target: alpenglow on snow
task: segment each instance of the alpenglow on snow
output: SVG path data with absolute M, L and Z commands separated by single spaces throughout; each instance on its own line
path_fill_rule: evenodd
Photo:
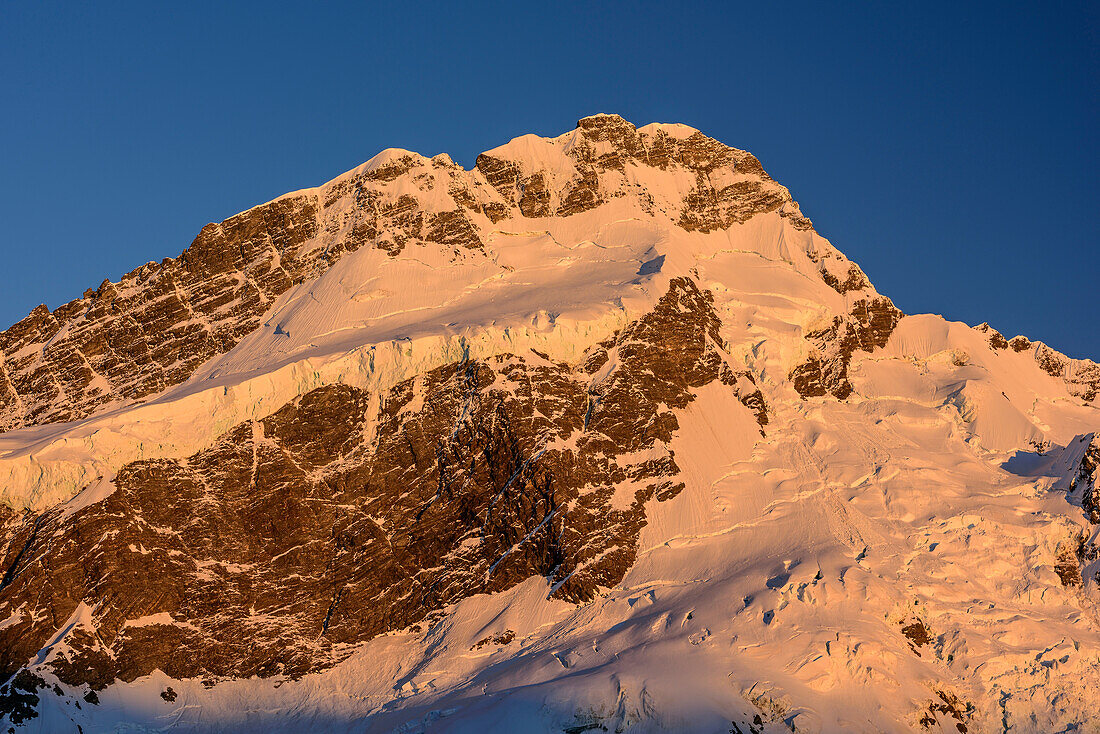
M 145 265 L 52 311 L 43 305 L 0 334 L 0 680 L 4 731 L 507 732 L 1084 732 L 1100 726 L 1100 406 L 1100 367 L 1026 338 L 928 315 L 905 315 L 824 237 L 755 157 L 678 123 L 636 126 L 615 115 L 593 115 L 554 139 L 525 135 L 479 156 L 473 168 L 392 148 L 320 187 L 296 191 L 204 228 L 179 257 Z

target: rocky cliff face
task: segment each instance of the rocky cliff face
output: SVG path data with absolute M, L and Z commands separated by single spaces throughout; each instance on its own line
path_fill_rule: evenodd
M 1076 461 L 1076 467 L 1071 467 L 1069 491 L 1079 502 L 1092 523 L 1100 525 L 1100 437 L 1096 433 L 1078 437 L 1076 442 L 1084 447 Z
M 0 429 L 78 419 L 118 399 L 139 399 L 185 380 L 201 362 L 227 350 L 259 325 L 261 316 L 273 299 L 312 271 L 314 263 L 302 248 L 317 232 L 315 196 L 287 197 L 241 214 L 218 225 L 207 225 L 181 257 L 144 265 L 123 277 L 119 283 L 104 282 L 79 298 L 52 311 L 40 305 L 21 321 L 0 334 Z
M 120 470 L 107 497 L 73 512 L 62 508 L 7 526 L 1 591 L 0 670 L 11 676 L 53 636 L 58 620 L 70 619 L 68 645 L 48 666 L 62 682 L 100 689 L 116 679 L 133 680 L 159 668 L 175 678 L 296 675 L 331 665 L 365 639 L 419 622 L 430 612 L 474 594 L 502 591 L 531 576 L 545 576 L 553 595 L 579 603 L 618 583 L 632 562 L 649 500 L 668 501 L 684 488 L 670 443 L 678 422 L 673 412 L 693 401 L 693 389 L 718 381 L 734 390 L 762 427 L 767 423 L 766 405 L 750 374 L 730 369 L 709 295 L 684 279 L 675 281 L 653 311 L 598 347 L 576 368 L 534 355 L 503 355 L 488 362 L 455 363 L 402 383 L 379 400 L 342 384 L 314 390 L 264 420 L 239 425 L 208 450 L 178 461 L 139 461 Z
M 893 330 L 903 314 L 885 296 L 869 300 L 860 300 L 853 304 L 849 314 L 835 317 L 832 324 L 827 328 L 810 332 L 806 337 L 811 349 L 810 355 L 806 361 L 792 369 L 789 378 L 797 392 L 803 397 L 823 396 L 829 394 L 839 399 L 847 398 L 852 393 L 852 386 L 848 378 L 848 369 L 855 351 L 871 352 L 885 346 Z

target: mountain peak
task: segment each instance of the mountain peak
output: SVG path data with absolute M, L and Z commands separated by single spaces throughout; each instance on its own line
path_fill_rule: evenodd
M 905 315 L 802 215 L 796 202 L 753 156 L 682 124 L 635 124 L 603 113 L 554 138 L 527 134 L 479 155 L 473 169 L 394 147 L 325 184 L 285 195 L 202 229 L 180 257 L 148 263 L 52 311 L 42 305 L 0 337 L 0 681 L 0 717 L 49 731 L 127 722 L 202 730 L 301 730 L 303 720 L 387 731 L 486 730 L 485 721 L 537 731 L 662 730 L 676 720 L 692 731 L 960 729 L 1078 731 L 1095 720 L 1100 624 L 1083 610 L 1100 594 L 1098 365 L 1058 354 L 1041 343 L 928 315 Z M 241 720 L 240 700 L 257 702 Z
M 637 127 L 616 113 L 598 113 L 578 119 L 576 127 L 589 133 L 599 135 L 614 131 L 635 131 Z

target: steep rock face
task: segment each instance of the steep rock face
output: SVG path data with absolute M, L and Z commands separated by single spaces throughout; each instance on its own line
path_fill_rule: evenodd
M 246 335 L 261 326 L 264 314 L 286 290 L 323 272 L 343 256 L 368 243 L 395 256 L 411 238 L 445 248 L 481 249 L 478 232 L 452 197 L 430 195 L 435 187 L 460 178 L 460 188 L 450 187 L 457 198 L 467 195 L 468 173 L 446 160 L 431 161 L 409 153 L 396 156 L 386 151 L 355 171 L 321 188 L 287 196 L 203 228 L 189 248 L 177 258 L 143 266 L 51 312 L 44 305 L 0 335 L 0 431 L 30 425 L 83 418 L 106 404 L 144 398 L 187 380 L 201 363 L 232 348 Z
M 1069 489 L 1071 495 L 1077 499 L 1091 522 L 1095 524 L 1100 524 L 1100 434 L 1090 434 L 1078 437 L 1076 442 L 1085 445 L 1074 469 L 1071 473 Z
M 903 314 L 885 296 L 869 300 L 862 299 L 854 303 L 847 317 L 837 316 L 828 328 L 813 331 L 806 336 L 811 348 L 811 353 L 807 360 L 793 368 L 789 377 L 798 393 L 803 397 L 815 397 L 829 394 L 839 399 L 847 398 L 853 390 L 848 377 L 848 368 L 855 350 L 868 352 L 884 347 Z
M 1037 363 L 1047 373 L 1064 380 L 1070 393 L 1086 402 L 1093 402 L 1100 391 L 1100 365 L 1091 360 L 1069 358 L 1040 342 L 1035 345 L 1034 356 Z
M 300 675 L 340 660 L 352 644 L 417 622 L 431 611 L 473 594 L 504 590 L 535 574 L 548 578 L 554 595 L 579 602 L 618 582 L 632 563 L 647 501 L 671 499 L 683 488 L 669 443 L 678 424 L 672 410 L 688 406 L 696 388 L 718 381 L 736 394 L 763 426 L 767 409 L 750 376 L 729 367 L 709 294 L 680 278 L 653 311 L 593 350 L 575 369 L 534 355 L 451 364 L 401 384 L 380 399 L 345 385 L 318 388 L 263 420 L 239 425 L 210 448 L 186 459 L 137 461 L 119 471 L 111 494 L 80 509 L 57 508 L 38 517 L 6 518 L 0 596 L 0 662 L 5 677 L 15 672 L 61 628 L 68 630 L 49 665 L 61 681 L 99 688 L 118 678 L 129 681 L 159 668 L 174 677 Z
M 825 267 L 823 266 L 820 271 L 822 278 L 828 285 L 839 293 L 843 294 L 854 291 L 859 291 L 868 287 L 869 283 L 866 277 L 860 268 L 855 263 L 850 263 L 844 280 L 842 280 Z
M 567 217 L 627 199 L 644 214 L 689 232 L 712 233 L 774 211 L 800 230 L 812 229 L 785 188 L 771 179 L 755 157 L 683 126 L 655 125 L 638 128 L 614 114 L 583 118 L 573 132 L 551 139 L 524 136 L 478 157 L 475 169 L 467 172 L 443 154 L 430 159 L 408 151 L 388 150 L 358 168 L 318 188 L 289 195 L 204 228 L 180 257 L 145 265 L 52 311 L 42 305 L 0 335 L 0 432 L 24 426 L 80 419 L 115 404 L 145 400 L 190 378 L 202 363 L 235 347 L 247 334 L 269 326 L 264 320 L 287 290 L 326 271 L 345 255 L 366 245 L 398 258 L 411 243 L 429 244 L 457 257 L 492 258 L 484 242 L 498 223 L 529 218 Z M 1100 389 L 1100 367 L 1090 360 L 1074 360 L 1020 336 L 1009 342 L 994 332 L 989 338 L 1016 351 L 1032 350 L 1041 368 L 1064 380 L 1071 394 L 1092 403 Z M 801 394 L 845 394 L 848 343 L 829 348 L 826 333 L 808 337 L 819 355 L 796 369 Z M 824 252 L 807 252 L 824 282 L 839 294 L 869 292 L 870 284 L 859 267 L 828 247 Z
M 973 328 L 983 333 L 987 334 L 989 346 L 994 349 L 1001 350 L 1005 350 L 1009 348 L 1009 343 L 1000 332 L 993 328 L 987 323 L 983 323 Z
M 228 349 L 259 325 L 260 316 L 274 298 L 310 272 L 311 260 L 303 256 L 302 247 L 316 232 L 316 201 L 312 195 L 285 198 L 232 217 L 219 225 L 207 225 L 181 257 L 144 265 L 123 277 L 119 283 L 106 282 L 52 312 L 42 305 L 0 335 L 0 429 L 79 418 L 119 397 L 140 398 L 185 380 L 201 362 Z

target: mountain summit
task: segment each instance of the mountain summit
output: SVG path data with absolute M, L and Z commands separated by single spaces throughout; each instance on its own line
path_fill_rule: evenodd
M 52 311 L 42 305 L 0 335 L 0 712 L 16 732 L 175 726 L 182 731 L 483 731 L 585 732 L 1063 731 L 1100 726 L 1093 702 L 1100 697 L 1100 364 L 1064 356 L 1041 343 L 926 315 L 905 315 L 821 235 L 754 156 L 679 124 L 636 125 L 603 113 L 552 139 L 527 134 L 477 157 L 474 169 L 392 148 L 320 187 L 294 192 L 203 229 L 180 257 L 147 264 Z

